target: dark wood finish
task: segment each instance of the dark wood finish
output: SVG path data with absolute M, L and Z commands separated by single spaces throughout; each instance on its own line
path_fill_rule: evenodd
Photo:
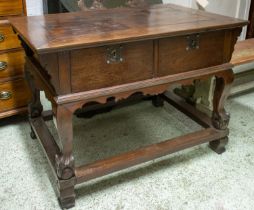
M 247 36 L 245 37 L 250 38 L 254 38 L 254 0 L 251 0 L 251 4 L 250 9 L 249 18 L 250 24 L 248 25 Z
M 225 31 L 215 31 L 217 32 L 201 33 L 199 35 L 199 48 L 192 50 L 186 50 L 188 40 L 186 36 L 179 36 L 172 38 L 167 38 L 159 40 L 159 68 L 158 76 L 164 76 L 166 75 L 189 71 L 189 70 L 205 68 L 211 66 L 215 66 L 223 63 L 224 55 L 224 43 Z M 185 62 L 187 61 L 193 61 L 191 62 Z
M 57 52 L 63 50 L 67 50 L 99 46 L 109 44 L 116 44 L 126 42 L 140 41 L 142 39 L 150 39 L 177 36 L 195 33 L 200 33 L 214 30 L 218 30 L 241 27 L 248 22 L 240 20 L 196 10 L 186 8 L 174 5 L 168 4 L 163 6 L 158 5 L 142 8 L 122 8 L 94 11 L 60 14 L 55 14 L 43 16 L 16 18 L 10 18 L 16 31 L 24 38 L 31 48 L 40 54 L 42 53 Z M 30 37 L 40 37 L 40 39 L 35 39 Z
M 117 63 L 107 64 L 106 61 L 107 47 L 92 48 L 81 50 L 74 50 L 71 54 L 71 65 L 72 69 L 71 74 L 72 92 L 78 92 L 108 87 L 149 79 L 153 77 L 153 41 L 145 41 L 143 42 L 139 42 L 128 44 L 123 44 L 123 62 Z M 84 74 L 79 72 L 87 72 Z
M 29 106 L 30 123 L 33 131 L 31 137 L 36 137 L 41 141 L 49 160 L 58 181 L 58 195 L 60 203 L 63 208 L 68 208 L 75 205 L 75 195 L 74 188 L 76 184 L 168 154 L 206 142 L 211 142 L 211 148 L 218 153 L 224 152 L 228 132 L 227 128 L 229 117 L 225 111 L 224 105 L 234 78 L 231 69 L 233 65 L 229 63 L 237 38 L 240 34 L 242 28 L 247 22 L 172 5 L 171 4 L 148 7 L 125 9 L 105 10 L 70 14 L 52 15 L 41 17 L 15 18 L 11 19 L 12 25 L 19 36 L 26 53 L 26 76 L 33 93 L 32 101 Z M 103 160 L 84 166 L 76 167 L 73 155 L 73 139 L 72 116 L 76 111 L 95 103 L 104 104 L 108 102 L 115 104 L 126 99 L 131 98 L 136 95 L 152 96 L 154 106 L 163 106 L 163 100 L 172 104 L 202 125 L 205 129 L 190 134 L 123 154 L 118 156 Z M 172 95 L 165 92 L 176 83 L 192 84 L 193 80 L 206 79 L 212 76 L 216 76 L 216 83 L 213 114 L 211 118 L 204 115 Z M 39 92 L 41 90 L 45 91 L 47 98 L 51 101 L 57 129 L 60 140 L 59 149 L 45 126 Z

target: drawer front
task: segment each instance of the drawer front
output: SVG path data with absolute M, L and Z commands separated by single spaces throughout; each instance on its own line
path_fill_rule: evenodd
M 19 40 L 17 36 L 13 31 L 10 25 L 6 24 L 2 24 L 1 26 L 0 24 L 0 50 L 6 50 L 16 48 L 21 48 L 21 45 Z
M 23 13 L 23 1 L 21 0 L 0 0 L 0 16 L 18 15 L 24 14 Z
M 218 31 L 216 32 L 205 33 L 186 36 L 176 37 L 161 39 L 159 41 L 159 61 L 158 76 L 164 76 L 198 69 L 218 65 L 224 63 L 224 49 L 225 31 Z
M 72 69 L 71 74 L 72 92 L 76 92 L 89 90 L 103 88 L 148 79 L 153 77 L 153 41 L 143 41 L 141 42 L 132 43 L 128 44 L 124 44 L 120 46 L 101 47 L 78 50 L 73 51 L 71 54 L 71 65 Z
M 21 75 L 23 74 L 24 64 L 24 51 L 22 50 L 17 50 L 19 51 L 14 51 L 0 54 L 0 79 L 5 78 L 12 77 L 17 75 Z
M 18 79 L 20 80 L 9 81 L 11 82 L 0 83 L 0 112 L 2 112 L 17 108 L 22 107 L 27 105 L 30 98 L 30 91 L 24 79 Z

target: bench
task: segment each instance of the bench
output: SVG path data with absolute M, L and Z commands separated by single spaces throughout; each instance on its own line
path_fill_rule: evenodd
M 251 39 L 249 39 L 242 41 L 240 41 L 236 44 L 234 53 L 233 54 L 231 61 L 231 63 L 235 66 L 236 70 L 242 68 L 242 66 L 247 65 L 247 69 L 250 69 L 245 71 L 240 71 L 240 73 L 236 73 L 234 85 L 231 91 L 231 95 L 233 95 L 238 94 L 251 89 L 254 88 L 254 38 Z

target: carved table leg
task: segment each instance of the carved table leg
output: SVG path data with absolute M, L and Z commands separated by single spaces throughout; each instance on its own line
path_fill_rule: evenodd
M 152 104 L 156 107 L 163 107 L 164 105 L 164 101 L 162 97 L 159 96 L 161 95 L 156 95 L 152 97 Z
M 213 102 L 213 110 L 212 121 L 213 125 L 216 129 L 223 130 L 227 129 L 229 123 L 230 115 L 225 111 L 224 107 L 226 100 L 229 95 L 232 84 L 234 79 L 234 75 L 232 70 L 228 70 L 223 72 L 218 75 L 216 75 L 216 84 Z M 225 151 L 225 146 L 228 142 L 228 137 L 227 137 L 220 139 L 213 142 L 210 142 L 210 145 L 211 149 L 215 151 L 216 153 L 221 154 Z
M 29 67 L 26 63 L 25 68 L 25 73 L 26 81 L 27 81 L 32 93 L 31 101 L 30 102 L 28 106 L 28 111 L 30 119 L 31 118 L 35 118 L 41 116 L 42 110 L 43 112 L 43 107 L 40 100 L 40 90 L 36 88 L 34 79 L 33 77 L 28 70 Z M 36 136 L 31 126 L 31 131 L 30 135 L 32 139 L 36 139 Z
M 56 111 L 56 118 L 58 134 L 60 139 L 62 148 L 61 149 L 61 154 L 56 156 L 56 169 L 59 180 L 58 190 L 59 194 L 59 201 L 63 209 L 64 208 L 70 208 L 75 206 L 75 194 L 74 190 L 75 182 L 75 169 L 74 158 L 72 153 L 73 147 L 73 134 L 72 119 L 73 113 L 63 106 L 59 106 L 55 109 Z

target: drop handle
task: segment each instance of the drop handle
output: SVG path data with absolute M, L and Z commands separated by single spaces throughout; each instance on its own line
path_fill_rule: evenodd
M 12 93 L 9 91 L 1 91 L 0 94 L 0 100 L 8 100 L 12 97 Z
M 4 35 L 0 33 L 0 42 L 3 42 L 5 40 L 5 36 Z
M 0 71 L 2 71 L 6 70 L 7 66 L 8 66 L 7 62 L 3 61 L 0 61 Z

